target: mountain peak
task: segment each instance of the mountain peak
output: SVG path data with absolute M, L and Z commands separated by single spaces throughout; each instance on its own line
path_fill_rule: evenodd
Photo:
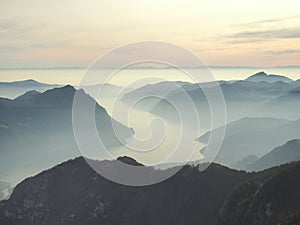
M 250 76 L 246 79 L 245 79 L 246 81 L 259 82 L 267 82 L 271 83 L 278 82 L 283 82 L 288 83 L 293 81 L 293 80 L 287 77 L 279 75 L 268 74 L 263 71 L 262 71 Z
M 19 96 L 14 99 L 16 101 L 24 100 L 27 99 L 27 100 L 39 94 L 41 94 L 41 93 L 35 90 L 31 90 L 33 91 L 28 91 L 24 93 L 25 94 Z
M 138 162 L 134 159 L 130 157 L 126 156 L 120 156 L 122 157 L 118 157 L 117 160 L 126 164 L 133 166 L 144 166 L 144 165 Z
M 75 88 L 74 87 L 70 85 L 67 85 L 62 87 L 59 89 L 66 90 L 70 90 L 75 91 Z
M 51 94 L 59 92 L 60 93 L 68 93 L 75 94 L 73 93 L 77 90 L 72 86 L 70 85 L 66 85 L 66 86 L 54 88 L 52 89 L 50 89 L 44 92 L 43 94 Z
M 252 77 L 265 77 L 269 75 L 264 72 L 265 71 L 260 71 L 262 72 L 259 72 L 251 76 Z
M 39 83 L 39 82 L 33 79 L 26 79 L 28 80 L 24 80 L 23 82 L 34 83 Z

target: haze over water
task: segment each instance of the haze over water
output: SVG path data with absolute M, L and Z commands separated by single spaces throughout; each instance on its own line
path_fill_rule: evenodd
M 65 84 L 78 85 L 83 76 L 85 75 L 86 71 L 85 69 L 28 69 L 24 70 L 20 69 L 21 70 L 0 70 L 0 77 L 2 82 L 9 81 L 32 79 L 42 82 L 52 84 Z M 250 75 L 260 71 L 264 71 L 269 74 L 274 74 L 287 76 L 295 80 L 300 79 L 300 67 L 272 67 L 262 68 L 240 67 L 211 67 L 210 69 L 216 80 L 237 80 L 244 79 Z M 194 82 L 180 71 L 172 68 L 157 69 L 155 68 L 142 68 L 134 69 L 130 68 L 119 72 L 123 76 L 118 76 L 108 82 L 110 83 L 122 86 L 126 86 L 134 80 L 151 77 L 157 77 L 175 81 L 179 80 L 181 81 Z M 199 72 L 199 76 L 201 79 L 201 72 L 204 69 L 198 68 L 194 69 Z M 115 71 L 113 70 L 107 70 L 107 75 Z M 91 84 L 95 84 L 96 80 L 95 81 L 91 80 Z

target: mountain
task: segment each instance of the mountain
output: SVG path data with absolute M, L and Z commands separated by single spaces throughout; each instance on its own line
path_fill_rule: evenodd
M 299 225 L 300 223 L 300 212 L 296 212 L 298 213 L 295 213 L 289 217 L 290 218 L 284 220 L 284 221 L 279 224 L 280 225 Z
M 300 99 L 300 86 L 299 86 L 292 89 L 286 93 L 271 100 L 266 103 L 262 106 L 260 110 L 266 112 L 264 113 L 270 115 L 275 116 L 279 116 L 283 115 L 287 118 L 289 118 L 298 119 L 299 117 Z
M 104 144 L 108 149 L 120 146 L 120 142 L 115 135 L 114 129 L 118 129 L 120 135 L 121 141 L 125 142 L 127 138 L 132 135 L 132 130 L 112 119 L 103 107 L 95 103 L 95 100 L 81 90 L 76 91 L 74 87 L 68 85 L 61 88 L 56 88 L 48 90 L 42 93 L 35 91 L 28 92 L 14 99 L 0 99 L 0 141 L 1 145 L 0 172 L 0 178 L 15 182 L 27 176 L 47 168 L 70 158 L 81 155 L 76 142 L 73 131 L 72 118 L 72 108 L 74 96 L 76 92 L 84 103 L 95 104 L 95 121 L 98 133 Z M 87 131 L 85 140 L 92 143 Z M 113 122 L 116 127 L 111 127 Z M 99 154 L 104 150 L 99 149 Z
M 293 82 L 293 80 L 287 77 L 279 75 L 275 75 L 269 74 L 269 75 L 262 71 L 263 72 L 259 72 L 253 75 L 252 75 L 246 79 L 245 79 L 246 81 L 259 82 L 263 81 L 265 82 L 269 82 L 271 83 L 280 81 L 283 82 L 290 83 L 288 82 Z
M 0 82 L 0 85 L 6 87 L 4 86 L 9 87 L 7 86 L 14 87 L 24 87 L 33 86 L 37 87 L 42 86 L 51 86 L 51 85 L 39 82 L 32 79 L 28 79 L 28 80 L 17 81 L 11 82 Z
M 125 102 L 131 102 L 142 97 L 148 97 L 152 95 L 164 96 L 176 89 L 181 87 L 186 84 L 188 84 L 187 82 L 175 81 L 176 82 L 170 81 L 162 81 L 164 82 L 160 82 L 152 84 L 147 84 L 141 87 L 132 90 L 128 93 L 123 96 L 122 101 Z
M 90 224 L 88 225 L 108 224 L 141 225 L 166 224 L 181 225 L 185 224 L 194 225 L 215 225 L 218 221 L 218 212 L 230 191 L 240 182 L 249 176 L 244 172 L 235 171 L 218 165 L 213 164 L 205 171 L 199 172 L 198 167 L 184 166 L 177 174 L 165 181 L 151 186 L 136 187 L 120 185 L 107 180 L 99 175 L 87 165 L 82 157 L 61 164 L 34 177 L 28 178 L 16 186 L 9 200 L 0 202 L 0 224 L 19 225 L 28 224 L 51 225 L 56 224 L 75 225 Z M 117 172 L 115 161 L 92 161 L 99 165 Z M 150 167 L 142 167 L 150 173 L 159 174 L 166 173 L 169 171 L 155 170 Z M 136 164 L 135 160 L 127 158 L 120 158 L 121 161 Z
M 14 98 L 28 91 L 36 90 L 37 91 L 42 92 L 55 87 L 61 87 L 61 85 L 52 85 L 43 83 L 30 79 L 28 80 L 19 81 L 11 82 L 0 82 L 0 96 L 6 98 Z
M 288 141 L 288 140 L 300 138 L 299 134 L 300 124 L 300 120 L 293 121 L 271 118 L 245 118 L 229 123 L 226 127 L 225 137 L 220 150 L 215 160 L 215 162 L 239 169 L 244 169 L 245 165 L 241 165 L 241 161 L 246 157 L 250 155 L 254 155 L 258 157 L 261 157 L 269 152 L 276 147 L 282 145 Z M 199 142 L 207 143 L 211 132 L 208 132 L 196 140 L 201 141 Z
M 120 93 L 124 94 L 123 92 L 127 93 L 128 92 L 132 91 L 132 89 L 128 87 L 127 86 L 125 90 L 122 86 L 118 86 L 113 84 L 106 83 L 104 84 L 100 84 L 85 86 L 79 86 L 74 88 L 79 89 L 81 89 L 81 87 L 84 91 L 95 99 L 100 100 L 97 102 L 100 102 L 107 99 L 111 101 L 117 98 Z
M 240 119 L 247 116 L 250 117 L 268 117 L 270 110 L 266 112 L 262 110 L 262 106 L 267 103 L 280 96 L 284 95 L 295 87 L 289 83 L 279 82 L 270 83 L 268 82 L 235 81 L 222 81 L 220 82 L 214 82 L 199 84 L 186 84 L 182 86 L 182 89 L 175 89 L 169 92 L 164 99 L 160 101 L 152 107 L 151 112 L 154 114 L 170 120 L 178 121 L 177 114 L 172 106 L 170 108 L 168 101 L 174 103 L 177 107 L 185 109 L 187 108 L 191 108 L 191 103 L 195 105 L 198 113 L 201 126 L 208 129 L 211 129 L 211 110 L 205 93 L 200 87 L 204 88 L 211 93 L 215 90 L 213 89 L 217 84 L 222 91 L 227 111 L 227 120 L 232 121 Z M 212 94 L 210 98 L 211 101 L 220 102 L 219 98 Z M 289 110 L 294 113 L 293 120 L 297 114 L 299 119 L 300 115 L 299 110 Z M 195 119 L 191 118 L 188 122 L 191 126 L 195 125 Z M 288 117 L 284 114 L 280 114 L 277 118 Z M 187 99 L 186 94 L 191 98 Z
M 214 86 L 219 85 L 223 93 L 227 111 L 227 118 L 229 122 L 246 117 L 273 117 L 294 120 L 300 118 L 299 107 L 298 95 L 299 91 L 297 91 L 300 86 L 299 80 L 295 81 L 283 76 L 273 75 L 268 75 L 262 72 L 252 76 L 246 80 L 230 81 L 219 81 L 196 84 L 191 83 L 167 81 L 143 86 L 128 93 L 123 96 L 122 101 L 127 104 L 131 104 L 139 99 L 144 98 L 140 105 L 140 110 L 146 111 L 174 122 L 178 121 L 178 116 L 176 111 L 173 106 L 184 109 L 191 108 L 191 103 L 195 105 L 198 113 L 201 126 L 205 129 L 211 129 L 211 115 L 209 105 L 205 94 L 203 88 L 209 91 L 213 90 Z M 187 122 L 191 127 L 195 127 L 195 118 L 191 118 Z M 210 100 L 217 101 L 216 96 L 212 96 Z M 162 99 L 152 97 L 154 96 L 160 96 Z M 191 98 L 187 100 L 187 94 Z
M 10 198 L 0 202 L 0 224 L 15 225 L 31 224 L 48 225 L 56 224 L 75 225 L 87 224 L 92 225 L 100 224 L 149 225 L 155 224 L 194 225 L 273 225 L 285 221 L 297 221 L 297 214 L 300 210 L 300 182 L 298 178 L 300 170 L 300 162 L 295 162 L 257 173 L 247 173 L 230 169 L 213 163 L 205 170 L 200 172 L 197 166 L 185 166 L 176 174 L 167 180 L 154 185 L 139 187 L 126 186 L 114 183 L 102 177 L 89 167 L 84 158 L 80 157 L 61 164 L 32 177 L 26 179 L 16 186 Z M 167 170 L 156 170 L 151 167 L 144 166 L 129 157 L 124 157 L 117 159 L 123 162 L 134 166 L 138 166 L 149 173 L 160 175 L 169 171 Z M 117 161 L 96 161 L 85 159 L 109 170 L 114 173 L 118 173 Z
M 296 140 L 292 140 L 281 146 L 276 148 L 267 154 L 256 160 L 249 163 L 246 167 L 247 170 L 251 170 L 251 171 L 255 170 L 258 171 L 262 170 L 276 166 L 291 162 L 300 160 L 300 140 L 298 139 Z
M 259 159 L 256 155 L 248 155 L 242 159 L 239 161 L 238 161 L 231 166 L 234 168 L 236 168 L 244 170 L 246 166 L 255 161 Z
M 188 84 L 187 82 L 175 81 L 176 82 L 170 81 L 162 81 L 164 82 L 160 82 L 152 84 L 147 84 L 141 87 L 136 88 L 132 90 L 129 90 L 122 96 L 121 101 L 126 104 L 131 105 L 138 101 L 139 101 L 139 104 L 134 106 L 144 111 L 150 111 L 155 104 L 156 104 L 170 93 L 181 87 L 186 84 Z
M 220 219 L 219 225 L 273 225 L 286 220 L 292 215 L 300 210 L 300 197 L 299 193 L 300 187 L 300 181 L 298 178 L 300 171 L 300 162 L 296 162 L 273 168 L 256 174 L 250 179 L 237 185 L 228 197 L 220 211 L 219 217 Z

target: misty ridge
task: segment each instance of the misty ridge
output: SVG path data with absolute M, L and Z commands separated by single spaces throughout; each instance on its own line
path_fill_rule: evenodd
M 80 155 L 73 132 L 72 121 L 72 108 L 74 95 L 76 91 L 74 87 L 69 85 L 63 87 L 50 89 L 42 93 L 35 91 L 29 91 L 22 95 L 14 99 L 10 99 L 0 98 L 0 123 L 1 157 L 0 170 L 2 179 L 15 181 L 23 178 L 29 175 L 68 159 Z M 88 95 L 82 89 L 77 92 L 83 102 L 90 102 L 90 104 L 95 104 L 95 122 L 100 135 L 105 145 L 112 147 L 120 145 L 120 141 L 115 137 L 112 125 L 112 119 L 107 113 L 105 109 L 99 105 Z M 132 130 L 120 123 L 116 122 L 114 124 L 121 133 L 124 140 L 132 134 Z M 89 136 L 87 135 L 85 140 L 89 141 Z
M 72 101 L 76 90 L 73 86 L 49 85 L 30 80 L 7 83 L 0 83 L 7 97 L 13 93 L 19 96 L 13 99 L 0 98 L 0 136 L 2 148 L 1 155 L 1 176 L 5 179 L 17 180 L 68 159 L 80 155 L 72 129 Z M 268 75 L 262 71 L 243 80 L 210 82 L 201 84 L 201 87 L 209 88 L 218 84 L 222 90 L 227 110 L 227 129 L 224 141 L 215 162 L 237 169 L 248 169 L 256 170 L 259 168 L 247 167 L 247 164 L 264 156 L 275 148 L 295 139 L 300 139 L 299 135 L 300 101 L 300 80 L 294 81 L 286 77 L 277 75 Z M 185 107 L 186 102 L 182 95 L 183 91 L 188 94 L 196 107 L 200 122 L 200 128 L 205 134 L 200 137 L 191 137 L 197 141 L 207 143 L 211 127 L 211 119 L 210 108 L 205 95 L 199 85 L 186 82 L 178 82 L 166 81 L 127 90 L 121 98 L 122 103 L 129 105 L 136 100 L 144 96 L 150 96 L 159 94 L 175 102 L 181 107 Z M 104 137 L 108 146 L 112 148 L 121 144 L 114 138 L 113 131 L 110 123 L 111 117 L 101 105 L 101 101 L 112 99 L 117 96 L 122 87 L 109 84 L 100 84 L 84 88 L 82 94 L 87 101 L 95 101 L 87 92 L 102 89 L 100 99 L 96 105 L 96 113 L 98 130 Z M 138 106 L 138 110 L 145 111 L 175 123 L 179 122 L 176 111 L 163 99 L 144 98 Z M 119 123 L 124 131 L 124 140 L 132 135 L 135 131 Z M 187 121 L 190 129 L 198 129 L 193 121 Z M 26 165 L 27 171 L 23 171 L 24 174 L 18 174 L 21 168 Z M 11 166 L 11 160 L 18 161 L 17 165 Z M 205 148 L 198 150 L 204 152 Z
M 294 219 L 300 210 L 298 190 L 300 186 L 298 178 L 300 154 L 300 80 L 292 80 L 284 76 L 273 75 L 260 72 L 242 80 L 220 81 L 197 84 L 178 81 L 168 81 L 146 85 L 121 92 L 123 87 L 110 84 L 99 84 L 82 88 L 68 85 L 49 85 L 32 80 L 0 83 L 0 141 L 1 145 L 0 172 L 0 199 L 8 199 L 0 202 L 0 223 L 9 225 L 38 224 L 80 224 L 186 224 L 245 225 L 276 224 Z M 194 130 L 200 129 L 203 135 L 191 137 L 195 143 L 202 143 L 204 147 L 197 149 L 200 154 L 205 152 L 205 148 L 212 130 L 210 107 L 204 92 L 200 87 L 211 88 L 218 84 L 223 93 L 227 111 L 226 133 L 220 150 L 213 163 L 203 172 L 199 172 L 197 166 L 205 161 L 200 158 L 183 167 L 179 173 L 165 182 L 145 188 L 124 187 L 107 180 L 94 172 L 85 162 L 77 145 L 72 126 L 72 106 L 75 93 L 84 101 L 95 105 L 95 120 L 98 133 L 112 154 L 135 135 L 135 130 L 117 119 L 106 108 L 110 108 L 113 101 L 122 92 L 120 101 L 126 106 L 130 106 L 138 99 L 143 98 L 134 108 L 139 111 L 147 113 L 177 125 L 180 119 L 175 108 L 169 104 L 168 99 L 185 109 L 188 105 L 183 94 L 187 94 L 195 105 L 199 116 L 200 128 L 192 119 L 185 121 L 186 133 L 192 135 Z M 117 158 L 127 164 L 143 167 L 151 173 L 164 173 L 180 164 L 180 161 L 156 167 L 144 165 L 130 158 Z M 101 158 L 101 150 L 95 162 L 118 172 L 115 163 Z M 162 203 L 170 212 L 169 216 L 159 217 Z M 122 141 L 115 137 L 112 120 L 120 132 Z M 98 88 L 103 90 L 100 96 L 93 95 Z M 86 141 L 92 143 L 87 132 Z M 166 98 L 145 97 L 158 95 Z M 21 182 L 24 178 L 38 174 Z M 281 197 L 282 192 L 286 193 L 285 197 Z M 87 206 L 86 210 L 82 210 L 83 205 Z
M 196 225 L 252 225 L 295 224 L 290 222 L 296 220 L 300 210 L 299 201 L 299 194 L 300 183 L 298 177 L 300 170 L 299 162 L 294 162 L 257 173 L 250 173 L 235 170 L 213 163 L 205 170 L 200 172 L 197 166 L 186 165 L 176 174 L 169 179 L 155 185 L 140 187 L 121 185 L 106 179 L 97 173 L 87 164 L 86 160 L 104 168 L 108 168 L 114 173 L 119 174 L 118 161 L 134 166 L 138 166 L 150 173 L 160 175 L 171 169 L 159 170 L 145 166 L 128 157 L 121 157 L 116 160 L 96 161 L 80 157 L 60 164 L 33 177 L 28 178 L 16 186 L 10 198 L 0 202 L 0 223 L 9 225 L 36 224 L 48 225 L 55 224 L 77 225 L 86 224 L 94 225 L 99 224 L 168 224 L 181 225 L 185 224 Z M 168 214 L 161 208 L 167 208 Z

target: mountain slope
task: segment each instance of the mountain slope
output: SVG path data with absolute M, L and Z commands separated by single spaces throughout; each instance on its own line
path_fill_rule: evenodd
M 300 140 L 298 139 L 296 140 L 292 140 L 281 146 L 276 148 L 270 152 L 259 159 L 256 160 L 248 164 L 246 167 L 247 170 L 254 170 L 258 171 L 266 169 L 272 167 L 287 163 L 300 160 Z
M 299 119 L 300 97 L 300 86 L 299 86 L 292 89 L 286 93 L 271 100 L 264 104 L 260 109 L 260 110 L 265 112 L 266 114 L 276 116 L 284 115 L 286 119 L 287 118 Z
M 215 162 L 230 166 L 239 169 L 245 169 L 242 167 L 236 167 L 238 162 L 243 160 L 246 156 L 253 155 L 260 157 L 266 154 L 277 146 L 282 145 L 287 141 L 292 139 L 299 138 L 299 131 L 300 127 L 298 125 L 300 121 L 293 121 L 271 118 L 244 118 L 228 124 L 226 127 L 225 137 L 220 150 L 215 160 Z M 199 138 L 198 141 L 207 143 L 210 133 L 209 132 Z
M 166 224 L 181 225 L 185 224 L 194 225 L 216 225 L 218 218 L 218 213 L 227 195 L 237 183 L 245 179 L 247 175 L 243 172 L 234 171 L 218 165 L 213 164 L 203 172 L 199 172 L 197 167 L 186 166 L 174 176 L 167 180 L 158 184 L 144 187 L 130 187 L 113 183 L 96 174 L 86 163 L 83 158 L 78 158 L 57 166 L 34 177 L 25 180 L 16 187 L 10 199 L 0 203 L 0 224 L 19 225 L 29 224 L 50 225 L 56 224 L 75 225 L 90 224 L 88 225 L 108 224 L 141 225 Z M 114 171 L 115 161 L 96 162 Z M 145 167 L 151 173 L 164 173 L 164 172 Z M 128 162 L 128 158 L 123 160 Z
M 271 82 L 271 83 L 280 81 L 283 82 L 290 83 L 288 82 L 293 82 L 293 80 L 287 77 L 279 75 L 275 75 L 269 74 L 269 75 L 262 71 L 263 72 L 259 72 L 253 75 L 252 75 L 246 79 L 246 81 L 259 82 L 263 81 L 266 82 Z
M 251 179 L 237 186 L 234 190 L 228 197 L 220 212 L 220 225 L 272 225 L 277 224 L 300 210 L 300 197 L 299 193 L 300 187 L 300 181 L 298 178 L 300 171 L 300 162 L 288 164 L 282 166 L 273 168 L 257 174 Z
M 54 165 L 70 158 L 80 155 L 73 132 L 72 119 L 72 110 L 73 98 L 76 91 L 72 86 L 66 86 L 61 88 L 55 88 L 42 93 L 32 91 L 20 96 L 13 100 L 5 99 L 0 99 L 0 120 L 2 125 L 0 129 L 1 152 L 0 165 L 0 178 L 14 182 L 27 176 Z M 106 147 L 120 146 L 120 141 L 115 137 L 112 125 L 112 118 L 109 116 L 104 108 L 96 103 L 95 114 L 95 120 L 98 132 Z M 125 139 L 132 135 L 132 130 L 117 122 L 113 123 L 120 132 L 120 138 Z M 96 102 L 82 90 L 77 92 L 81 97 L 82 101 L 94 103 Z M 91 140 L 87 134 L 86 141 Z M 10 162 L 19 162 L 14 165 Z M 21 169 L 25 167 L 28 171 Z
M 279 225 L 300 225 L 300 212 L 298 212 L 292 215 L 287 219 L 280 223 Z
M 289 92 L 293 87 L 290 83 L 278 82 L 271 83 L 262 81 L 263 82 L 239 81 L 223 81 L 219 82 L 202 83 L 201 86 L 208 90 L 212 91 L 214 86 L 219 85 L 222 91 L 226 105 L 228 121 L 233 121 L 247 116 L 256 117 L 267 116 L 266 112 L 260 108 L 261 106 L 270 101 Z M 204 92 L 200 87 L 200 85 L 192 84 L 186 84 L 182 86 L 183 90 L 177 89 L 170 91 L 166 97 L 170 102 L 174 102 L 183 109 L 189 107 L 189 103 L 192 102 L 196 107 L 198 112 L 201 125 L 206 128 L 210 128 L 211 112 L 207 98 Z M 173 107 L 168 107 L 167 101 L 162 100 L 156 104 L 151 111 L 153 114 L 161 116 L 168 119 L 174 117 L 176 121 L 177 118 L 173 116 L 174 112 L 172 114 Z M 210 100 L 218 102 L 220 100 L 213 95 Z M 192 125 L 196 124 L 193 118 L 188 122 Z M 186 92 L 191 99 L 187 103 Z M 300 115 L 298 111 L 295 111 L 296 114 Z
M 14 190 L 10 199 L 0 202 L 0 224 L 13 225 L 33 224 L 46 225 L 58 224 L 71 225 L 78 225 L 87 224 L 91 225 L 106 224 L 113 225 L 117 224 L 132 225 L 143 224 L 147 225 L 158 224 L 164 225 L 168 224 L 179 225 L 208 225 L 212 224 L 227 225 L 273 225 L 288 219 L 291 215 L 295 215 L 300 209 L 300 182 L 298 178 L 300 171 L 300 162 L 295 162 L 257 173 L 248 173 L 232 170 L 212 163 L 205 171 L 199 172 L 198 167 L 184 166 L 176 175 L 165 181 L 151 186 L 137 187 L 124 186 L 109 181 L 99 175 L 89 167 L 84 159 L 80 157 L 61 164 L 34 177 L 29 178 L 20 183 Z M 163 173 L 168 171 L 156 170 L 150 167 L 145 167 L 129 157 L 124 157 L 118 160 L 134 166 L 139 166 L 151 173 Z M 108 168 L 113 172 L 117 172 L 117 166 L 116 161 L 90 161 L 100 166 Z M 289 221 L 296 222 L 298 217 L 293 216 Z
M 10 98 L 14 98 L 20 95 L 25 93 L 25 92 L 34 90 L 42 92 L 55 87 L 61 87 L 61 85 L 54 85 L 42 83 L 31 79 L 27 80 L 11 82 L 0 82 L 0 95 L 1 97 Z

